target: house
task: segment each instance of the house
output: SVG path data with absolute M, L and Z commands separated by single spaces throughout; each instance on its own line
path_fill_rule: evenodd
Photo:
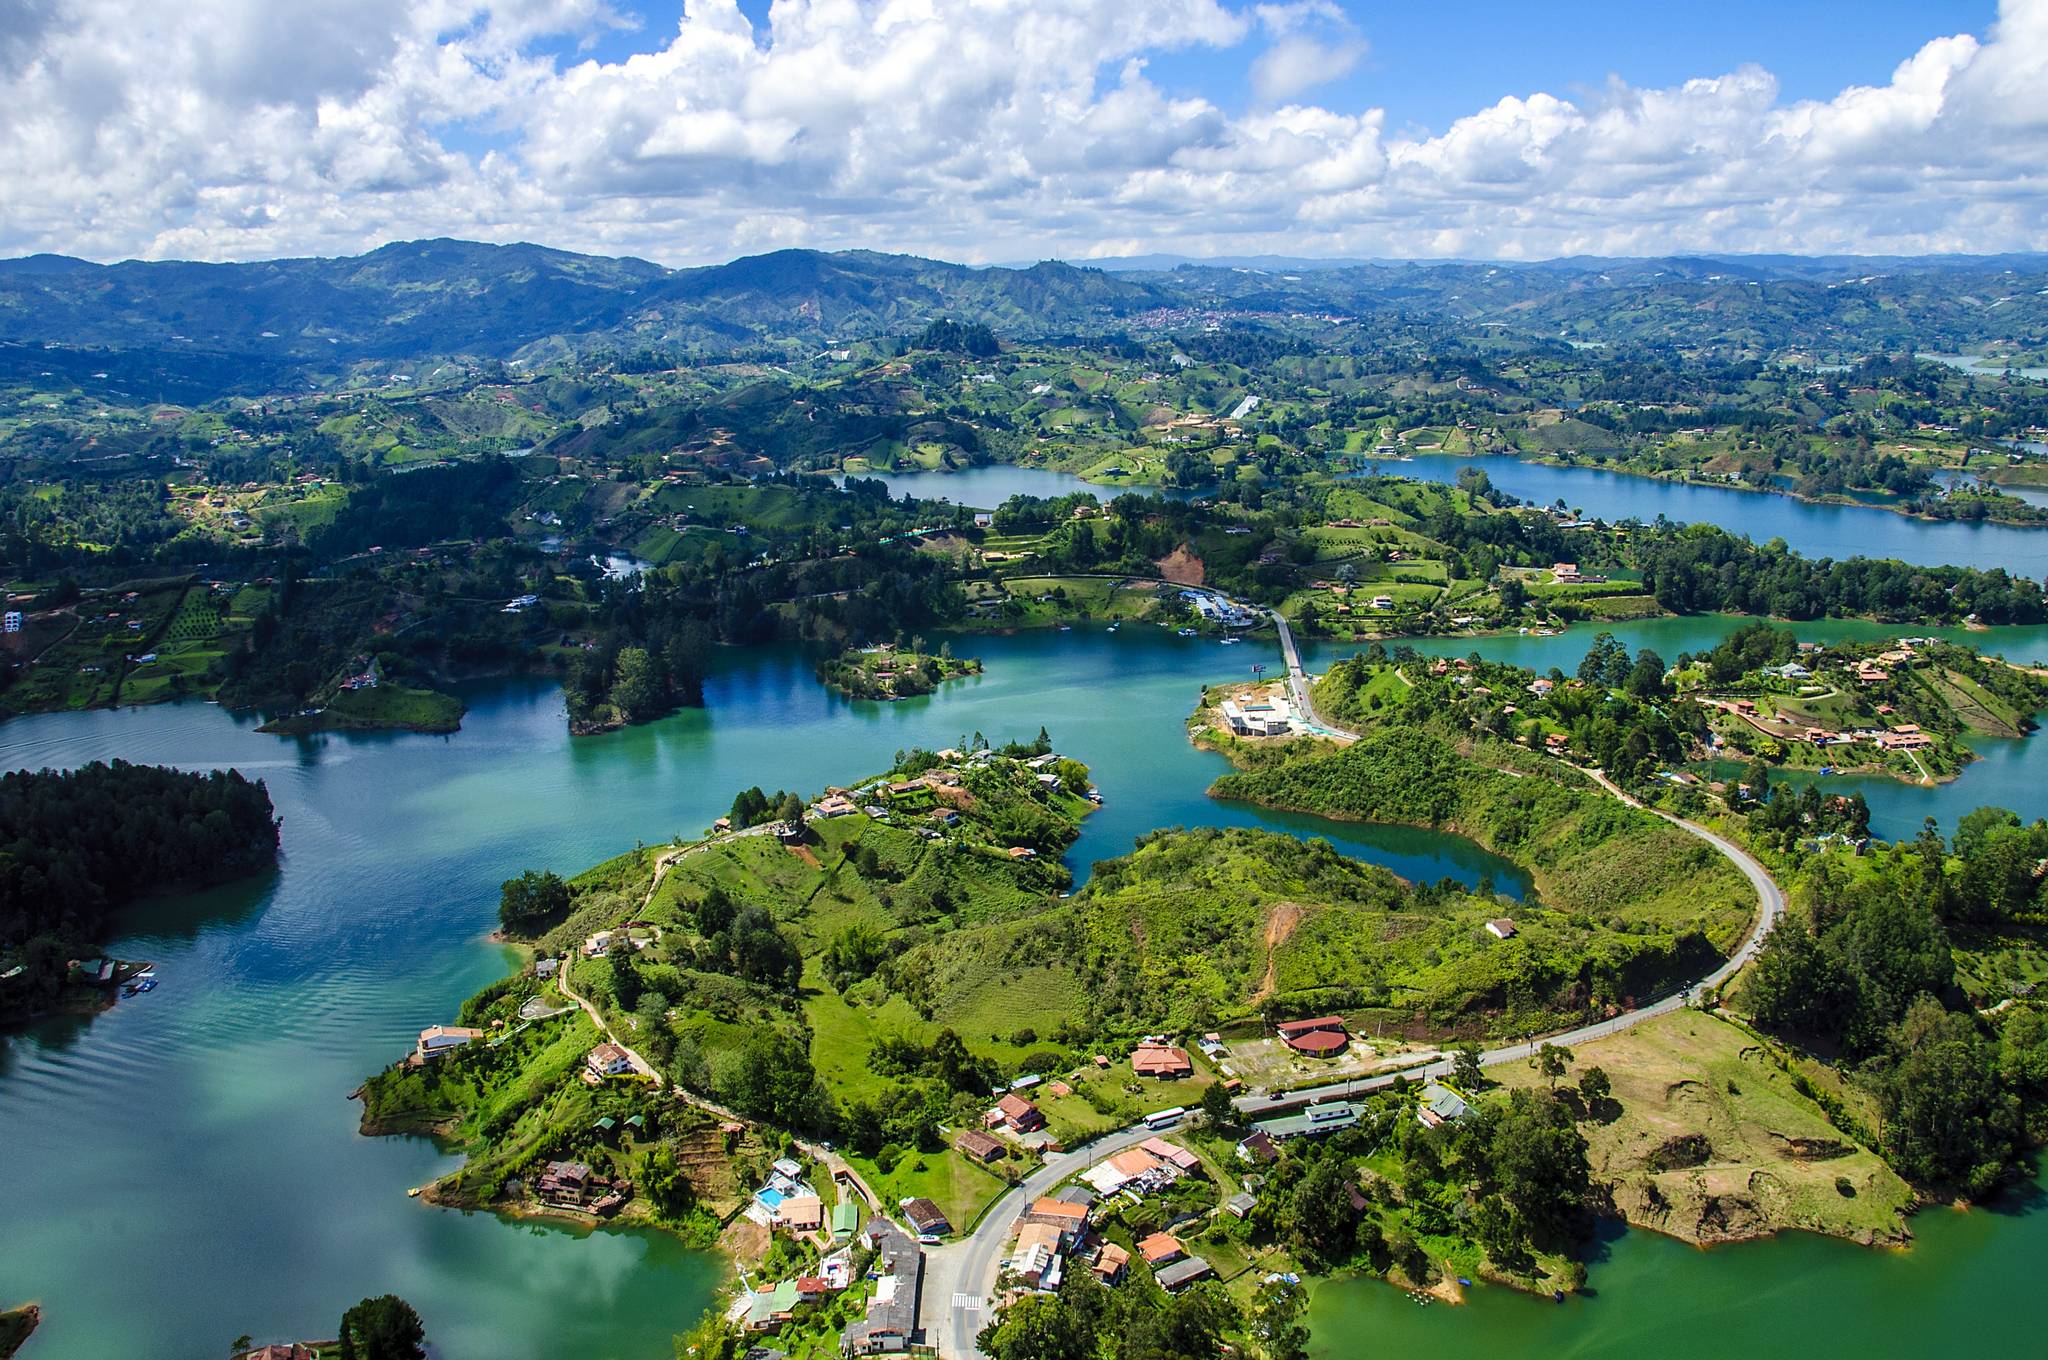
M 872 1269 L 877 1278 L 875 1291 L 868 1304 L 866 1315 L 846 1328 L 841 1337 L 841 1352 L 850 1356 L 903 1353 L 909 1350 L 917 1320 L 917 1296 L 923 1268 L 923 1253 L 909 1236 L 887 1219 L 871 1218 L 861 1240 L 877 1254 Z
M 1046 1122 L 1043 1113 L 1031 1101 L 1009 1092 L 999 1099 L 994 1107 L 987 1112 L 984 1122 L 986 1128 L 1006 1127 L 1016 1133 L 1027 1133 L 1044 1127 Z
M 815 1195 L 802 1195 L 785 1198 L 778 1207 L 778 1219 L 782 1225 L 797 1233 L 815 1232 L 823 1229 L 824 1213 L 821 1198 Z
M 548 1163 L 546 1169 L 534 1184 L 537 1198 L 550 1203 L 580 1205 L 594 1183 L 592 1169 L 587 1163 L 555 1161 Z
M 975 1130 L 964 1130 L 956 1137 L 954 1145 L 962 1154 L 977 1162 L 988 1164 L 1001 1160 L 1006 1155 L 1007 1149 L 1003 1143 L 983 1132 Z
M 1147 1264 L 1156 1267 L 1165 1265 L 1180 1259 L 1186 1255 L 1183 1244 L 1176 1238 L 1166 1232 L 1156 1232 L 1136 1242 L 1138 1253 Z
M 1114 1243 L 1105 1243 L 1099 1250 L 1091 1268 L 1101 1283 L 1114 1286 L 1121 1281 L 1126 1272 L 1129 1260 L 1129 1251 Z
M 1555 562 L 1550 569 L 1555 583 L 1575 583 L 1582 579 L 1578 565 L 1573 562 Z
M 993 524 L 993 514 L 988 512 L 976 512 L 973 517 L 973 523 L 976 528 L 985 529 L 991 528 Z
M 1171 1183 L 1178 1175 L 1167 1163 L 1140 1146 L 1120 1150 L 1081 1174 L 1083 1181 L 1105 1195 L 1118 1193 L 1127 1189 L 1143 1194 Z
M 1060 1274 L 1060 1258 L 1065 1245 L 1064 1237 L 1059 1228 L 1048 1224 L 1026 1223 L 1020 1227 L 1015 1250 L 1011 1259 L 1011 1270 L 1030 1287 L 1049 1290 L 1057 1287 Z
M 551 956 L 538 959 L 534 965 L 534 972 L 536 977 L 545 980 L 554 977 L 559 967 L 559 960 Z
M 606 1042 L 595 1046 L 586 1057 L 587 1066 L 591 1072 L 601 1077 L 624 1075 L 634 1070 L 633 1061 L 623 1048 L 614 1043 Z
M 843 795 L 830 795 L 820 800 L 813 808 L 813 812 L 816 817 L 827 819 L 837 818 L 854 814 L 859 809 L 850 799 Z
M 794 1279 L 777 1283 L 771 1290 L 751 1294 L 745 1324 L 748 1331 L 767 1331 L 776 1329 L 794 1317 L 799 1301 L 798 1287 Z
M 831 1214 L 831 1236 L 835 1244 L 849 1242 L 859 1227 L 859 1207 L 850 1199 L 841 1199 L 834 1207 Z
M 1328 1057 L 1344 1049 L 1349 1043 L 1348 1027 L 1342 1017 L 1326 1016 L 1317 1018 L 1283 1023 L 1276 1027 L 1279 1037 L 1292 1050 L 1309 1056 Z
M 1158 1284 L 1169 1293 L 1174 1293 L 1188 1285 L 1211 1276 L 1213 1271 L 1209 1263 L 1199 1257 L 1186 1257 L 1159 1270 L 1154 1274 Z
M 238 1360 L 318 1360 L 318 1351 L 302 1343 L 267 1344 L 244 1353 Z
M 1357 1126 L 1360 1117 L 1356 1108 L 1345 1102 L 1311 1107 L 1302 1113 L 1260 1122 L 1254 1127 L 1275 1142 L 1287 1141 L 1294 1138 L 1321 1136 Z
M 1280 1156 L 1280 1150 L 1271 1136 L 1264 1132 L 1255 1130 L 1237 1144 L 1235 1150 L 1238 1159 L 1252 1165 L 1269 1164 L 1278 1160 Z
M 1498 918 L 1486 922 L 1484 928 L 1487 933 L 1500 940 L 1506 940 L 1515 936 L 1518 932 L 1517 925 L 1509 918 Z
M 1430 1082 L 1424 1087 L 1418 1108 L 1417 1120 L 1426 1127 L 1438 1127 L 1446 1123 L 1461 1121 L 1470 1114 L 1470 1106 L 1455 1092 L 1439 1082 Z
M 899 1207 L 920 1239 L 929 1238 L 935 1239 L 952 1232 L 953 1228 L 944 1212 L 929 1198 L 910 1198 L 902 1201 Z
M 1135 1075 L 1165 1080 L 1187 1078 L 1193 1075 L 1191 1059 L 1185 1050 L 1170 1045 L 1142 1043 L 1130 1055 Z
M 1139 1145 L 1141 1150 L 1185 1174 L 1198 1170 L 1201 1165 L 1200 1159 L 1192 1151 L 1153 1136 L 1145 1140 Z
M 1033 1201 L 1019 1220 L 1019 1225 L 1036 1224 L 1051 1226 L 1066 1236 L 1077 1238 L 1087 1228 L 1088 1212 L 1087 1206 L 1048 1196 Z
M 1257 1202 L 1256 1196 L 1249 1192 L 1241 1191 L 1226 1200 L 1223 1206 L 1225 1210 L 1240 1219 L 1246 1218 Z
M 430 1061 L 484 1036 L 484 1031 L 476 1028 L 433 1025 L 424 1029 L 419 1033 L 416 1043 L 415 1055 L 418 1061 Z
M 1007 852 L 1008 856 L 1013 860 L 1021 860 L 1034 859 L 1038 856 L 1036 851 L 1028 847 L 1010 847 Z

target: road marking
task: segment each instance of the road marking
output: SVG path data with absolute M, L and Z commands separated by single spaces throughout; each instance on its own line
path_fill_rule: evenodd
M 976 1312 L 981 1311 L 985 1308 L 986 1302 L 985 1297 L 955 1292 L 952 1297 L 952 1309 L 957 1312 Z

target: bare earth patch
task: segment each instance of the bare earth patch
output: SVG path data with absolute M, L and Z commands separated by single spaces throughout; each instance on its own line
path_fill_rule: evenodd
M 1204 563 L 1185 543 L 1156 563 L 1165 579 L 1178 585 L 1197 586 L 1204 584 L 1206 571 Z

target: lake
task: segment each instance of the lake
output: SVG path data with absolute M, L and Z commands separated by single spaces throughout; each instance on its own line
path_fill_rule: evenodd
M 459 734 L 277 737 L 208 704 L 31 717 L 0 726 L 6 766 L 70 765 L 110 757 L 202 768 L 231 764 L 267 781 L 284 821 L 284 862 L 263 880 L 148 907 L 109 946 L 117 955 L 155 960 L 163 985 L 92 1021 L 45 1021 L 0 1046 L 0 1141 L 17 1164 L 0 1239 L 3 1293 L 47 1306 L 35 1360 L 219 1353 L 233 1335 L 324 1336 L 357 1298 L 392 1291 L 416 1304 L 445 1356 L 658 1360 L 713 1296 L 722 1265 L 654 1233 L 579 1230 L 427 1208 L 403 1193 L 456 1165 L 428 1140 L 359 1138 L 348 1091 L 505 968 L 511 952 L 488 943 L 500 881 L 530 866 L 571 873 L 635 843 L 697 833 L 747 784 L 808 790 L 886 767 L 899 747 L 954 745 L 980 731 L 997 742 L 1048 728 L 1061 749 L 1091 764 L 1105 800 L 1068 858 L 1078 874 L 1158 825 L 1251 825 L 1317 836 L 1410 877 L 1522 888 L 1513 867 L 1457 837 L 1262 813 L 1203 795 L 1225 762 L 1186 744 L 1182 724 L 1202 685 L 1278 668 L 1271 643 L 1230 647 L 1133 625 L 956 640 L 990 668 L 929 698 L 890 705 L 847 701 L 819 687 L 796 648 L 720 649 L 707 682 L 707 706 L 657 723 L 571 742 L 555 687 L 526 679 L 475 687 Z M 1602 1298 L 1556 1310 L 1515 1297 L 1425 1315 L 1444 1347 L 1517 1354 L 1574 1353 L 1569 1318 L 1590 1338 L 1616 1318 L 1675 1317 L 1715 1294 L 1723 1261 L 1630 1234 L 1593 1276 Z M 1845 1252 L 1837 1269 L 1807 1278 L 1818 1245 L 1795 1240 L 1726 1255 L 1774 1281 L 1784 1309 L 1881 1310 L 1894 1304 L 1892 1258 Z M 1326 1286 L 1316 1299 L 1326 1347 L 1414 1308 L 1393 1291 Z M 1561 637 L 1425 642 L 1426 649 L 1572 667 L 1596 630 L 1583 627 Z M 1670 655 L 1711 645 L 1731 620 L 1654 620 L 1614 631 Z M 2044 1261 L 2036 1221 L 1980 1218 L 1994 1250 Z M 1975 1285 L 1919 1304 L 1952 1331 L 1983 1324 Z M 2047 743 L 2012 743 L 2012 792 L 2040 789 Z M 1942 1280 L 1971 1273 L 1932 1232 L 1914 1267 Z M 1904 835 L 1948 792 L 1896 787 Z M 1721 1318 L 1716 1336 L 1738 1346 L 1774 1325 L 1759 1314 Z M 2009 630 L 2011 648 L 2040 646 L 2042 630 Z M 2032 796 L 2007 800 L 2031 817 L 2045 810 Z M 1977 767 L 1950 789 L 1977 787 Z
M 994 509 L 1016 494 L 1051 499 L 1079 493 L 1091 494 L 1105 503 L 1128 491 L 1147 496 L 1161 496 L 1173 499 L 1192 499 L 1206 490 L 1147 486 L 1124 488 L 1099 485 L 1072 474 L 1039 468 L 994 464 L 947 472 L 876 472 L 854 475 L 884 482 L 893 497 L 911 496 L 928 500 L 941 500 L 981 509 Z
M 1079 873 L 1160 824 L 1264 825 L 1332 841 L 1416 879 L 1493 877 L 1511 895 L 1522 885 L 1514 867 L 1455 837 L 1402 829 L 1355 827 L 1210 802 L 1203 791 L 1225 763 L 1187 744 L 1181 726 L 1203 683 L 1246 673 L 1242 658 L 1257 651 L 1134 628 L 972 640 L 991 670 L 924 701 L 855 704 L 823 690 L 796 649 L 720 650 L 707 686 L 707 709 L 572 743 L 557 688 L 528 680 L 478 687 L 459 734 L 277 737 L 208 704 L 42 716 L 0 726 L 7 767 L 69 766 L 104 757 L 203 768 L 232 765 L 267 782 L 283 820 L 284 863 L 266 879 L 147 908 L 110 946 L 119 956 L 155 960 L 163 985 L 92 1021 L 45 1021 L 0 1046 L 0 1141 L 17 1165 L 0 1234 L 0 1294 L 47 1305 L 36 1360 L 222 1353 L 229 1338 L 331 1335 L 343 1309 L 363 1296 L 395 1291 L 418 1307 L 446 1356 L 665 1358 L 671 1334 L 693 1324 L 723 1273 L 718 1260 L 651 1233 L 577 1231 L 428 1208 L 403 1193 L 456 1165 L 426 1139 L 361 1139 L 349 1091 L 506 967 L 511 952 L 488 944 L 500 881 L 531 865 L 571 873 L 625 848 L 700 831 L 748 784 L 808 790 L 886 768 L 899 747 L 952 745 L 978 729 L 998 741 L 1050 728 L 1063 750 L 1093 764 L 1106 801 L 1069 857 Z
M 1870 505 L 1814 504 L 1773 492 L 1691 484 L 1584 466 L 1563 467 L 1527 462 L 1509 455 L 1473 457 L 1420 453 L 1404 460 L 1388 459 L 1380 465 L 1384 474 L 1450 484 L 1464 467 L 1482 469 L 1500 490 L 1541 507 L 1559 502 L 1606 522 L 1626 520 L 1711 523 L 1761 544 L 1778 537 L 1807 558 L 1886 557 L 1920 565 L 1999 566 L 2014 574 L 2039 579 L 2048 575 L 2048 528 L 1920 520 Z

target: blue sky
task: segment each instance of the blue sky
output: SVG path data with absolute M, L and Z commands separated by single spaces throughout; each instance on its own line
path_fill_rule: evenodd
M 1721 0 L 1675 7 L 1650 0 L 1423 0 L 783 0 L 785 22 L 771 31 L 762 0 L 355 0 L 38 0 L 25 8 L 1 1 L 0 167 L 0 251 L 217 258 L 352 252 L 396 239 L 444 234 L 696 263 L 789 246 L 894 250 L 975 262 L 1150 253 L 1529 258 L 1726 251 L 1891 254 L 2048 250 L 2048 0 Z
M 1383 106 L 1391 128 L 1416 127 L 1439 133 L 1454 120 L 1509 95 L 1594 89 L 1616 76 L 1634 87 L 1659 87 L 1756 63 L 1779 78 L 1782 99 L 1828 99 L 1848 86 L 1878 84 L 1929 38 L 1959 32 L 1982 32 L 1997 14 L 1994 0 L 1712 0 L 1675 4 L 1651 0 L 1452 0 L 1448 3 L 1339 3 L 1369 48 L 1354 73 L 1317 88 L 1316 102 L 1345 113 Z M 1253 50 L 1192 47 L 1147 57 L 1147 73 L 1173 92 L 1200 95 L 1233 112 L 1254 103 L 1247 72 Z M 640 27 L 554 46 L 565 60 L 617 61 L 666 42 L 675 31 L 681 0 L 614 4 Z M 771 0 L 739 0 L 740 10 L 765 34 Z

